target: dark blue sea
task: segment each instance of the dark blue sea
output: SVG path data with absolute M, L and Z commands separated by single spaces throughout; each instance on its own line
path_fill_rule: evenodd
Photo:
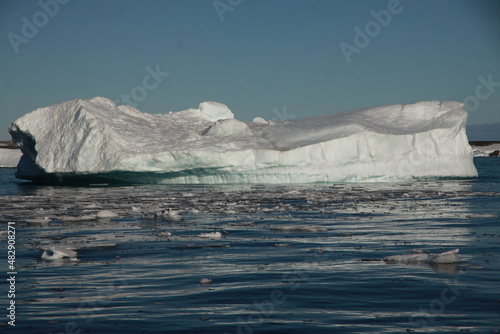
M 437 180 L 406 183 L 373 183 L 306 185 L 176 186 L 152 185 L 126 186 L 42 186 L 14 179 L 14 169 L 0 169 L 1 280 L 5 282 L 15 272 L 15 284 L 2 284 L 0 295 L 1 331 L 7 333 L 383 333 L 490 333 L 500 331 L 500 158 L 474 158 L 480 175 L 477 179 Z M 389 264 L 381 260 L 386 256 L 405 254 L 417 249 L 435 254 L 458 248 L 463 262 L 456 264 Z M 53 246 L 76 249 L 77 259 L 46 260 L 41 258 L 43 250 Z M 8 263 L 8 226 L 15 228 L 15 268 Z M 15 328 L 8 316 L 12 300 L 15 304 Z M 104 210 L 109 210 L 118 216 L 99 218 Z M 8 295 L 14 286 L 15 297 Z

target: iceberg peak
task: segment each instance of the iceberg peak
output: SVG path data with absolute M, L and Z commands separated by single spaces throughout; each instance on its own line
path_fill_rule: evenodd
M 212 101 L 207 101 L 201 103 L 198 108 L 201 114 L 209 120 L 214 122 L 220 120 L 234 118 L 234 115 L 228 107 L 224 104 Z

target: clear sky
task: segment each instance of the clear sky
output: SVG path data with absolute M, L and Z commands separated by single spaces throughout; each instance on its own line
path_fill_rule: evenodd
M 0 0 L 0 140 L 10 139 L 7 129 L 12 121 L 33 109 L 72 99 L 105 96 L 121 103 L 130 102 L 143 112 L 160 113 L 196 107 L 201 101 L 211 100 L 226 103 L 240 120 L 249 121 L 256 116 L 272 119 L 313 116 L 388 104 L 407 103 L 430 99 L 465 101 L 469 109 L 469 124 L 500 122 L 500 0 L 189 0 L 69 0 Z

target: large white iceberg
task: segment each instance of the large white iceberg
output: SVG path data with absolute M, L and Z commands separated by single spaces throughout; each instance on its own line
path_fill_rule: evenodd
M 465 128 L 467 114 L 462 103 L 454 102 L 425 101 L 413 104 L 385 106 L 308 118 L 277 122 L 267 122 L 260 118 L 247 124 L 236 119 L 227 106 L 214 102 L 202 102 L 198 108 L 164 114 L 147 114 L 126 105 L 116 106 L 111 100 L 101 97 L 70 101 L 35 110 L 14 121 L 9 130 L 15 143 L 20 147 L 24 154 L 18 166 L 16 177 L 24 179 L 61 182 L 88 178 L 115 179 L 136 182 L 179 183 L 285 183 L 394 181 L 440 177 L 476 177 L 477 172 L 473 163 L 473 154 L 466 135 Z

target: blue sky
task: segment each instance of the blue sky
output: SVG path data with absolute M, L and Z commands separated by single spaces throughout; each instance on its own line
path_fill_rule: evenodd
M 197 107 L 201 101 L 212 100 L 227 104 L 239 119 L 249 121 L 256 116 L 272 119 L 314 116 L 387 104 L 408 103 L 430 99 L 465 101 L 469 109 L 469 124 L 500 122 L 500 0 L 332 0 L 148 0 L 69 0 L 0 0 L 0 140 L 10 139 L 7 129 L 12 121 L 33 109 L 72 99 L 105 96 L 122 103 L 127 100 L 143 112 L 159 113 Z

